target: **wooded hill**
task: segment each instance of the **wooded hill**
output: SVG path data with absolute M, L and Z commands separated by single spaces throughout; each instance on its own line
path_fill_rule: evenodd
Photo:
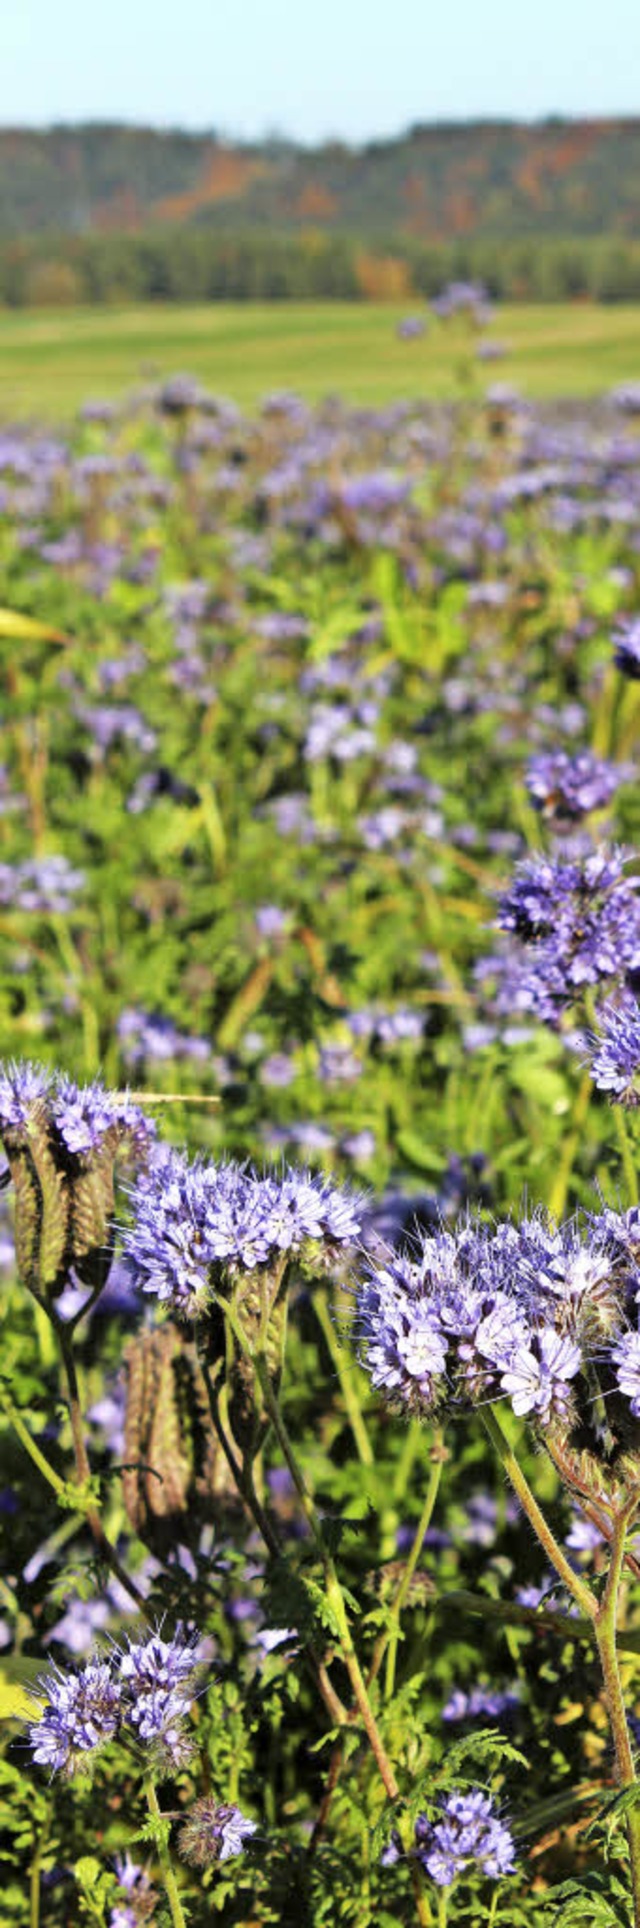
M 253 145 L 233 145 L 214 135 L 95 123 L 36 131 L 19 128 L 0 130 L 0 235 L 6 237 L 42 233 L 139 232 L 150 227 L 203 225 L 225 231 L 265 229 L 350 233 L 370 237 L 397 233 L 427 245 L 470 238 L 563 237 L 640 237 L 640 120 L 552 120 L 536 124 L 496 122 L 415 126 L 400 137 L 355 148 L 334 141 L 310 150 L 279 139 Z

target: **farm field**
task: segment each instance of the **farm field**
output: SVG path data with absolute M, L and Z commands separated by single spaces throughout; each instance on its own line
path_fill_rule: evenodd
M 184 311 L 1 318 L 5 423 L 0 429 L 0 1525 L 0 1865 L 5 1928 L 209 1928 L 640 1928 L 640 1859 L 635 1752 L 640 1726 L 640 1185 L 640 392 L 635 311 L 504 311 L 491 328 L 514 352 L 495 367 L 475 361 L 477 296 L 458 292 L 426 340 L 398 340 L 391 310 Z
M 314 402 L 330 391 L 371 407 L 422 393 L 434 399 L 454 399 L 460 388 L 449 336 L 433 322 L 425 338 L 409 342 L 396 338 L 397 323 L 408 313 L 429 313 L 418 299 L 399 308 L 370 304 L 213 304 L 199 307 L 151 306 L 130 309 L 6 313 L 0 315 L 0 412 L 11 418 L 65 419 L 92 393 L 113 397 L 143 382 L 186 368 L 211 388 L 247 408 L 255 408 L 263 394 L 286 383 Z M 500 309 L 499 336 L 513 348 L 507 365 L 510 379 L 532 398 L 593 395 L 640 372 L 640 308 L 549 305 Z M 491 370 L 477 369 L 478 387 L 491 378 Z

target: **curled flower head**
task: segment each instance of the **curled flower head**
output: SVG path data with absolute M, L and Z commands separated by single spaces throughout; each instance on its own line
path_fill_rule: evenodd
M 454 1790 L 440 1797 L 440 1814 L 433 1820 L 423 1813 L 416 1817 L 412 1853 L 437 1886 L 450 1886 L 460 1874 L 477 1870 L 487 1877 L 495 1879 L 512 1871 L 515 1863 L 515 1847 L 509 1828 L 496 1814 L 492 1797 L 478 1788 L 460 1791 Z M 402 1850 L 400 1839 L 396 1834 L 382 1856 L 383 1865 L 390 1865 L 401 1858 Z
M 640 1090 L 636 1081 L 640 1072 L 640 1006 L 631 991 L 626 991 L 601 1006 L 597 1014 L 600 1032 L 588 1034 L 585 1040 L 585 1058 L 597 1089 L 608 1093 L 612 1102 L 618 1101 L 628 1107 L 636 1107 L 640 1101 Z
M 139 1741 L 154 1747 L 157 1762 L 164 1761 L 176 1766 L 181 1765 L 190 1757 L 191 1745 L 185 1722 L 195 1696 L 198 1665 L 198 1636 L 185 1636 L 179 1625 L 171 1640 L 164 1640 L 159 1629 L 144 1640 L 132 1642 L 119 1655 L 119 1672 L 123 1687 L 123 1720 Z
M 66 1676 L 58 1669 L 41 1679 L 43 1711 L 40 1719 L 30 1727 L 30 1740 L 34 1760 L 70 1777 L 80 1768 L 88 1766 L 90 1761 L 118 1731 L 121 1715 L 121 1695 L 118 1681 L 114 1679 L 108 1663 L 90 1662 L 80 1673 Z
M 205 1867 L 228 1859 L 243 1852 L 246 1843 L 257 1831 L 257 1825 L 245 1816 L 237 1806 L 220 1804 L 212 1797 L 205 1797 L 195 1803 L 180 1831 L 179 1838 L 179 1849 L 184 1858 L 196 1867 Z
M 249 1168 L 231 1163 L 222 1165 L 192 1164 L 176 1154 L 160 1161 L 134 1192 L 134 1222 L 126 1238 L 126 1250 L 136 1269 L 143 1290 L 153 1294 L 184 1316 L 195 1317 L 206 1309 L 237 1275 L 273 1267 L 289 1256 L 304 1260 L 307 1254 L 329 1263 L 341 1248 L 353 1245 L 361 1226 L 357 1199 L 311 1174 L 286 1168 L 280 1173 L 261 1176 Z
M 602 848 L 580 856 L 568 851 L 556 859 L 535 855 L 517 865 L 511 884 L 500 901 L 499 925 L 516 940 L 526 961 L 526 975 L 520 989 L 529 1006 L 548 1022 L 578 998 L 586 987 L 624 976 L 640 966 L 640 905 L 637 879 L 624 877 L 626 857 L 622 851 Z
M 571 757 L 563 750 L 541 753 L 531 760 L 526 775 L 527 788 L 535 806 L 545 817 L 568 823 L 576 822 L 591 812 L 605 807 L 611 800 L 625 773 L 586 749 Z

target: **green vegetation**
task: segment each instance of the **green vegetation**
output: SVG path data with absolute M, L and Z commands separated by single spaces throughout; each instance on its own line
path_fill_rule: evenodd
M 225 143 L 211 135 L 92 124 L 41 131 L 17 129 L 0 132 L 0 234 L 64 230 L 77 234 L 87 229 L 133 232 L 153 223 L 206 224 L 228 231 L 239 227 L 347 231 L 369 236 L 400 232 L 429 243 L 476 234 L 501 238 L 538 235 L 631 236 L 640 234 L 640 120 L 582 121 L 551 120 L 541 124 L 491 123 L 415 126 L 397 137 L 356 149 L 334 141 L 312 150 L 281 140 L 247 147 Z
M 312 401 L 332 391 L 375 405 L 421 393 L 432 399 L 449 399 L 457 392 L 450 340 L 434 321 L 424 339 L 407 342 L 397 338 L 396 327 L 403 310 L 381 304 L 323 304 L 251 305 L 134 308 L 106 313 L 49 311 L 0 317 L 0 407 L 5 416 L 69 417 L 90 392 L 111 398 L 149 379 L 185 366 L 211 387 L 249 408 L 270 389 L 286 384 Z M 524 395 L 536 398 L 590 395 L 637 375 L 640 359 L 640 308 L 567 306 L 507 308 L 500 313 L 499 336 L 513 350 L 505 364 L 477 365 L 478 392 L 504 374 Z

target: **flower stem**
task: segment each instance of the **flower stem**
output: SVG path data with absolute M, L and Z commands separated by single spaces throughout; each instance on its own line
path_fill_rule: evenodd
M 575 1573 L 536 1500 L 523 1471 L 509 1443 L 495 1408 L 489 1405 L 482 1408 L 483 1423 L 518 1498 L 543 1548 L 563 1583 L 585 1615 L 595 1623 L 598 1606 L 596 1598 L 585 1581 Z
M 618 1102 L 612 1106 L 615 1128 L 627 1192 L 627 1205 L 637 1205 L 639 1201 L 639 1191 L 638 1176 L 626 1120 L 623 1107 Z
M 615 1753 L 617 1778 L 621 1789 L 637 1786 L 637 1781 L 624 1703 L 616 1640 L 619 1594 L 624 1564 L 625 1540 L 630 1519 L 637 1508 L 637 1494 L 616 1519 L 609 1570 L 604 1594 L 595 1621 L 595 1628 Z M 640 1928 L 640 1804 L 629 1809 L 625 1817 L 630 1859 L 635 1928 Z
M 155 1844 L 165 1892 L 169 1906 L 173 1928 L 186 1928 L 185 1916 L 182 1907 L 169 1851 L 163 1836 L 163 1818 L 158 1802 L 154 1784 L 150 1777 L 145 1776 L 144 1785 L 149 1811 L 154 1821 L 159 1824 L 155 1838 Z
M 66 1381 L 77 1483 L 82 1487 L 89 1487 L 91 1479 L 91 1469 L 84 1437 L 77 1373 L 72 1341 L 62 1321 L 52 1313 L 51 1320 L 58 1342 Z M 84 1509 L 86 1520 L 98 1549 L 105 1562 L 136 1604 L 145 1619 L 150 1620 L 149 1610 L 145 1598 L 120 1561 L 119 1557 L 103 1526 L 97 1506 L 91 1504 Z
M 344 1353 L 337 1340 L 329 1308 L 327 1291 L 323 1288 L 317 1288 L 313 1295 L 312 1303 L 326 1343 L 336 1369 L 347 1414 L 360 1460 L 364 1464 L 370 1466 L 374 1463 L 374 1455 L 364 1421 L 353 1378 L 353 1364 L 346 1361 Z
M 393 1696 L 395 1681 L 395 1673 L 400 1627 L 400 1620 L 422 1549 L 425 1535 L 429 1527 L 438 1495 L 445 1455 L 441 1432 L 437 1433 L 431 1448 L 432 1469 L 423 1506 L 403 1573 L 390 1609 L 390 1625 L 382 1631 L 375 1646 L 370 1670 L 368 1676 L 368 1686 L 376 1678 L 386 1651 L 387 1657 L 385 1688 L 385 1700 Z
M 580 1145 L 593 1089 L 591 1074 L 586 1070 L 581 1080 L 576 1097 L 571 1127 L 565 1138 L 556 1174 L 549 1197 L 549 1211 L 554 1218 L 561 1218 L 565 1208 L 573 1171 L 574 1161 Z
M 266 1361 L 262 1355 L 257 1355 L 255 1363 L 267 1410 L 297 1491 L 324 1570 L 326 1595 L 340 1638 L 342 1657 L 348 1673 L 355 1700 L 388 1798 L 393 1801 L 397 1800 L 400 1792 L 393 1767 L 388 1757 L 375 1717 L 352 1638 L 342 1590 L 333 1559 L 326 1545 L 320 1520 L 296 1457 L 270 1377 Z

